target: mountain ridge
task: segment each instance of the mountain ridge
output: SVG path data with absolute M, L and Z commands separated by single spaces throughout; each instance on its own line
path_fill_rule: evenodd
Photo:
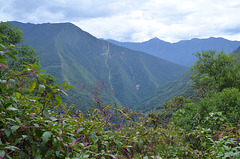
M 203 39 L 194 38 L 190 40 L 184 40 L 174 43 L 167 42 L 159 39 L 158 38 L 154 38 L 147 41 L 135 43 L 133 42 L 119 42 L 114 40 L 108 39 L 106 40 L 117 45 L 139 51 L 145 52 L 157 57 L 176 63 L 181 65 L 188 66 L 188 67 L 194 63 L 196 59 L 192 54 L 197 52 L 201 52 L 203 50 L 210 50 L 210 49 L 218 51 L 216 52 L 223 51 L 227 53 L 233 52 L 239 45 L 240 47 L 240 41 L 232 41 L 225 39 L 221 37 L 212 37 Z

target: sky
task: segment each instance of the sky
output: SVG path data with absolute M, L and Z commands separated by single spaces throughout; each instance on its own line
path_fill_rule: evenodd
M 44 23 L 51 23 L 70 22 L 74 24 L 98 38 L 112 39 L 124 42 L 139 42 L 146 41 L 152 38 L 156 37 L 162 40 L 170 42 L 177 42 L 181 40 L 188 40 L 195 38 L 222 37 L 231 40 L 236 40 L 240 41 L 240 0 L 6 0 L 0 0 L 0 21 L 17 21 L 27 23 L 27 22 L 39 24 Z

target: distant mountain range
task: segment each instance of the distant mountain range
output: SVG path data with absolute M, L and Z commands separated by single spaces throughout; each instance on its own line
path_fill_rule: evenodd
M 176 80 L 179 76 L 188 70 L 188 68 L 148 54 L 143 52 L 135 51 L 109 43 L 108 41 L 98 39 L 74 25 L 70 23 L 52 24 L 48 23 L 44 24 L 36 24 L 15 22 L 11 22 L 11 24 L 16 26 L 23 31 L 25 42 L 34 47 L 40 57 L 40 62 L 43 69 L 47 72 L 55 76 L 58 82 L 67 82 L 76 87 L 76 89 L 71 90 L 69 93 L 71 103 L 75 103 L 77 108 L 83 111 L 94 106 L 94 98 L 97 90 L 99 94 L 98 96 L 106 103 L 115 102 L 123 106 L 136 105 L 144 98 L 150 95 L 161 86 L 167 82 Z M 98 87 L 100 83 L 105 89 L 101 89 Z
M 182 65 L 187 66 L 193 65 L 196 60 L 195 55 L 194 57 L 193 53 L 200 52 L 203 50 L 216 50 L 217 52 L 222 51 L 226 52 L 227 53 L 233 52 L 239 45 L 240 47 L 240 41 L 232 41 L 222 38 L 218 38 L 210 37 L 212 38 L 202 39 L 197 39 L 197 38 L 189 40 L 180 41 L 176 43 L 171 43 L 163 41 L 157 38 L 154 38 L 148 41 L 143 42 L 139 43 L 127 42 L 121 42 L 109 39 L 108 41 L 119 46 L 125 47 L 131 49 L 148 53 L 154 56 Z

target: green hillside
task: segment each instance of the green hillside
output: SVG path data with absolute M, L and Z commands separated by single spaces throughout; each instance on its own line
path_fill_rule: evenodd
M 181 95 L 185 97 L 188 97 L 192 95 L 193 93 L 193 89 L 189 87 L 192 83 L 191 79 L 190 78 L 190 70 L 182 75 L 175 81 L 171 81 L 161 86 L 152 94 L 146 98 L 142 100 L 139 104 L 134 107 L 134 109 L 138 110 L 142 110 L 147 111 L 154 109 L 154 108 L 161 109 L 164 103 L 170 100 L 175 96 L 179 96 Z
M 240 46 L 233 52 L 235 53 L 239 55 L 240 55 Z
M 27 24 L 16 22 L 12 22 L 12 25 L 15 25 L 23 31 L 25 42 L 34 47 L 40 57 L 41 66 L 49 73 L 55 76 L 58 82 L 67 82 L 77 88 L 69 92 L 71 95 L 70 103 L 74 103 L 83 111 L 93 106 L 94 104 L 94 93 L 99 82 L 105 88 L 99 91 L 99 97 L 105 103 L 116 102 L 120 105 L 128 106 L 137 104 L 140 100 L 149 95 L 162 85 L 168 81 L 175 81 L 181 74 L 185 72 L 188 68 L 147 54 L 142 52 L 135 51 L 118 46 L 115 45 L 103 40 L 99 40 L 71 23 L 53 24 Z

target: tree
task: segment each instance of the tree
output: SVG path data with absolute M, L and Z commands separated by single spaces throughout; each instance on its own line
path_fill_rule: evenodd
M 240 68 L 239 70 L 240 63 L 238 59 L 234 53 L 228 54 L 226 54 L 223 52 L 216 53 L 216 51 L 208 50 L 210 51 L 202 51 L 202 53 L 198 52 L 194 55 L 198 58 L 196 62 L 191 68 L 192 73 L 191 78 L 194 82 L 193 87 L 195 90 L 196 94 L 200 97 L 210 96 L 215 92 L 219 92 L 223 90 L 225 88 L 230 88 L 234 87 L 236 88 L 240 88 Z
M 23 41 L 23 32 L 20 30 L 16 28 L 18 27 L 14 26 L 11 26 L 9 22 L 0 22 L 0 32 L 2 36 L 1 38 L 3 43 L 7 43 L 11 45 L 11 44 L 14 45 L 19 43 Z
M 194 82 L 193 86 L 199 99 L 196 103 L 190 103 L 186 104 L 183 108 L 178 110 L 173 116 L 173 120 L 175 124 L 187 130 L 191 130 L 195 129 L 198 125 L 206 127 L 206 128 L 213 127 L 219 128 L 221 124 L 234 124 L 239 123 L 240 113 L 239 114 L 240 104 L 240 95 L 239 91 L 240 85 L 240 63 L 237 55 L 233 53 L 229 54 L 225 54 L 223 51 L 216 54 L 216 52 L 211 50 L 209 51 L 202 51 L 202 53 L 197 52 L 195 55 L 198 59 L 191 69 L 192 73 L 191 77 Z
M 219 129 L 222 124 L 230 124 L 234 125 L 239 123 L 240 115 L 240 94 L 239 89 L 235 88 L 228 88 L 224 89 L 219 93 L 214 94 L 212 97 L 208 98 L 203 98 L 198 101 L 198 102 L 186 104 L 184 108 L 177 111 L 173 116 L 173 120 L 175 124 L 176 125 L 185 129 L 189 131 L 194 130 L 197 126 L 201 126 L 205 128 L 209 128 L 214 129 L 214 130 Z
M 6 43 L 10 45 L 14 45 L 14 48 L 16 49 L 9 50 L 12 55 L 16 56 L 18 60 L 15 60 L 11 58 L 8 58 L 8 64 L 11 69 L 20 71 L 19 70 L 23 69 L 22 65 L 25 63 L 27 63 L 31 64 L 36 63 L 38 66 L 39 64 L 39 57 L 32 47 L 31 48 L 28 44 L 24 44 L 23 41 L 23 32 L 20 30 L 15 26 L 11 26 L 9 22 L 0 22 L 0 32 L 2 36 L 2 40 L 3 44 Z
M 163 107 L 164 105 L 164 112 L 160 115 L 159 113 L 159 116 L 161 116 L 162 120 L 166 122 L 167 123 L 169 123 L 171 120 L 173 113 L 174 113 L 178 110 L 183 108 L 185 105 L 186 104 L 192 102 L 192 100 L 188 98 L 186 98 L 182 96 L 177 96 L 173 97 L 173 99 L 165 103 L 164 103 Z

